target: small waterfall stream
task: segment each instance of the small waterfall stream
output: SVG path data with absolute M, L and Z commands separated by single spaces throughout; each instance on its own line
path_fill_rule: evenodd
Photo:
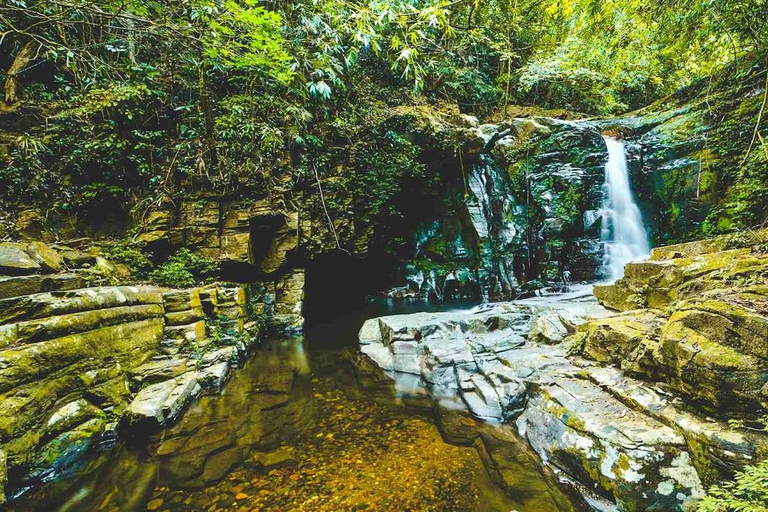
M 603 266 L 606 276 L 613 281 L 623 276 L 625 264 L 646 258 L 650 252 L 649 241 L 640 210 L 634 200 L 630 186 L 624 144 L 616 139 L 605 137 L 609 158 L 605 168 L 604 196 L 602 209 L 603 221 L 601 240 L 605 245 L 605 249 Z

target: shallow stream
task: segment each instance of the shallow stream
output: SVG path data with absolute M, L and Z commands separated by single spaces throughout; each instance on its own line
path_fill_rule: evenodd
M 553 474 L 541 466 L 537 457 L 506 427 L 479 422 L 460 407 L 433 404 L 428 393 L 417 385 L 404 390 L 357 352 L 356 331 L 365 318 L 388 313 L 402 313 L 425 309 L 424 302 L 403 305 L 375 306 L 328 324 L 316 324 L 305 337 L 269 340 L 230 379 L 221 395 L 203 397 L 192 405 L 178 424 L 145 441 L 107 446 L 90 454 L 82 465 L 65 478 L 35 486 L 14 502 L 12 510 L 169 510 L 173 511 L 200 510 L 435 510 L 528 511 L 570 510 L 575 507 Z

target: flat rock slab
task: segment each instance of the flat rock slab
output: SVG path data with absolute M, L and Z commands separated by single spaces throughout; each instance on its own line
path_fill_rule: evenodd
M 20 275 L 36 273 L 41 270 L 40 264 L 36 261 L 27 253 L 25 245 L 18 243 L 4 242 L 0 244 L 0 274 L 13 275 Z

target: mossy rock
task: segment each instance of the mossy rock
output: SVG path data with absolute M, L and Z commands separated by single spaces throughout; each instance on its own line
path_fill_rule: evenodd
M 51 273 L 60 272 L 64 269 L 64 259 L 60 254 L 49 246 L 39 241 L 34 241 L 27 244 L 26 249 L 31 258 L 37 262 L 41 267 L 43 271 Z

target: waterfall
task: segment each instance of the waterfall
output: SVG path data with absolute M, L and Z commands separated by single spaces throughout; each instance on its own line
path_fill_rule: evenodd
M 630 186 L 624 144 L 616 139 L 605 137 L 609 158 L 605 166 L 605 178 L 602 213 L 603 223 L 601 238 L 605 248 L 603 265 L 605 273 L 612 281 L 623 277 L 625 263 L 646 258 L 650 252 L 650 246 L 640 210 L 634 200 Z

